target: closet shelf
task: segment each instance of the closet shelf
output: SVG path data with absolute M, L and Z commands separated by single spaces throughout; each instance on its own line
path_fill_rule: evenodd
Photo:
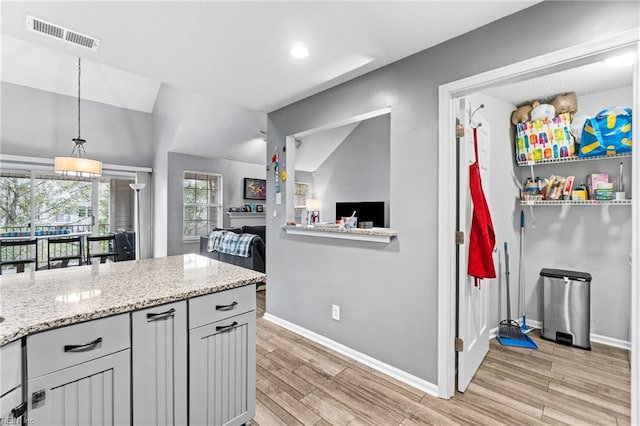
M 516 162 L 518 166 L 532 166 L 546 164 L 553 164 L 570 162 L 583 161 L 597 160 L 610 159 L 614 159 L 627 157 L 631 157 L 632 153 L 624 153 L 626 154 L 608 155 L 601 156 L 583 157 L 579 157 L 575 156 L 569 157 L 548 159 L 536 160 L 529 160 L 520 162 Z
M 587 201 L 579 200 L 521 200 L 521 206 L 533 206 L 556 205 L 577 205 L 581 206 L 590 205 L 632 205 L 632 200 L 628 199 L 623 200 L 585 200 Z

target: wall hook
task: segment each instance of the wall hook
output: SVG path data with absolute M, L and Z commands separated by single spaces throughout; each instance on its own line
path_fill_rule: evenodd
M 477 128 L 482 126 L 482 123 L 480 122 L 475 126 L 473 126 L 473 116 L 481 109 L 485 107 L 485 105 L 484 104 L 480 104 L 470 115 L 469 122 L 471 123 L 469 123 L 472 128 Z

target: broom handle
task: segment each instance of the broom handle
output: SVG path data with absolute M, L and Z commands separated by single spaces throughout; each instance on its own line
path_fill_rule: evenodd
M 525 286 L 526 284 L 524 280 L 524 220 L 524 213 L 521 209 L 520 220 L 520 247 L 519 270 L 519 276 L 518 274 L 519 282 L 519 308 L 519 312 L 521 312 L 523 317 L 525 316 Z
M 510 295 L 509 274 L 509 258 L 507 242 L 504 242 L 505 260 L 505 267 L 506 287 L 507 309 L 507 321 L 511 321 Z

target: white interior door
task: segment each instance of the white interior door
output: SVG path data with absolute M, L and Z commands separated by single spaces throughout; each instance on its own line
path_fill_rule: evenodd
M 464 136 L 459 139 L 459 203 L 458 216 L 459 224 L 458 229 L 464 231 L 465 243 L 459 246 L 458 279 L 458 337 L 463 340 L 463 350 L 458 352 L 457 371 L 457 389 L 464 393 L 488 351 L 489 347 L 488 306 L 489 287 L 487 279 L 480 281 L 480 285 L 476 286 L 473 278 L 468 276 L 467 269 L 470 230 L 473 205 L 470 197 L 469 184 L 469 165 L 475 161 L 472 124 L 477 128 L 478 150 L 482 179 L 486 197 L 489 201 L 488 185 L 490 161 L 489 151 L 490 147 L 489 138 L 490 126 L 482 117 L 480 112 L 476 112 L 470 121 L 471 114 L 478 106 L 472 106 L 466 99 L 462 98 L 457 101 L 458 108 L 457 117 L 464 126 Z

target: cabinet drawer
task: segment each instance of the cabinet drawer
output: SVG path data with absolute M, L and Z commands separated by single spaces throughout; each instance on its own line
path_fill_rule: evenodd
M 122 314 L 115 316 L 81 323 L 44 332 L 27 337 L 27 373 L 30 379 L 100 357 L 110 354 L 123 349 L 129 348 L 130 344 L 129 314 Z
M 256 306 L 255 285 L 249 285 L 241 287 L 198 297 L 189 300 L 189 328 L 191 329 L 250 311 L 255 310 Z
M 22 352 L 21 341 L 18 340 L 1 347 L 0 350 L 0 395 L 3 395 L 12 389 L 21 384 L 22 378 Z

